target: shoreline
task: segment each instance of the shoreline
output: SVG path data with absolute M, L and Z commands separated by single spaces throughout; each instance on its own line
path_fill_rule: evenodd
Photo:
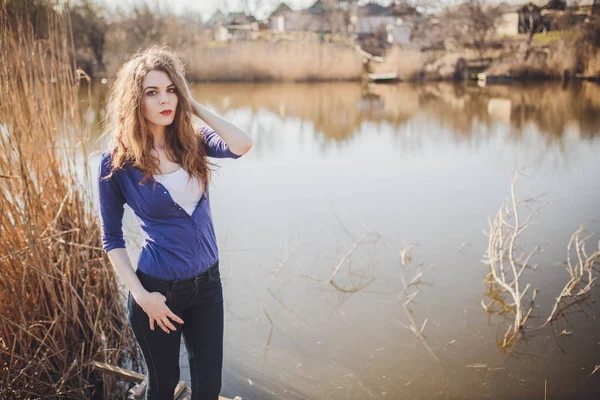
M 293 80 L 257 79 L 197 80 L 188 80 L 191 85 L 198 84 L 291 84 L 296 83 L 301 84 L 342 83 L 363 83 L 386 84 L 409 83 L 417 84 L 420 83 L 431 83 L 444 82 L 453 83 L 476 82 L 480 80 L 477 75 L 486 74 L 483 72 L 464 80 L 448 79 L 443 78 L 435 79 L 400 79 L 377 82 L 366 78 L 336 79 L 303 79 Z M 486 75 L 486 82 L 495 84 L 532 83 L 554 82 L 577 81 L 586 81 L 600 84 L 600 77 L 590 76 L 574 76 L 567 79 L 555 77 L 526 77 L 528 78 L 498 75 Z M 109 84 L 113 79 L 99 78 L 91 78 L 90 83 L 95 84 Z

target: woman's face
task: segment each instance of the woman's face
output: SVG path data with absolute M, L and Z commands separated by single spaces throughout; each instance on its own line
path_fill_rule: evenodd
M 148 72 L 143 81 L 143 114 L 148 124 L 160 126 L 166 126 L 171 124 L 174 120 L 178 102 L 178 98 L 176 92 L 176 87 L 170 79 L 168 74 L 162 71 L 153 70 Z

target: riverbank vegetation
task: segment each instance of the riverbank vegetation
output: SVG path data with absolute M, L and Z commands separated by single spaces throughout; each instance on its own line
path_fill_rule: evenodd
M 70 42 L 68 20 L 57 13 L 19 16 L 21 23 L 14 25 L 7 10 L 7 0 L 0 0 L 0 96 L 3 100 L 0 116 L 0 351 L 0 399 L 43 398 L 114 398 L 115 393 L 125 393 L 125 388 L 112 376 L 100 377 L 89 364 L 93 361 L 138 368 L 138 359 L 132 335 L 126 323 L 126 312 L 116 275 L 101 247 L 100 226 L 91 199 L 90 176 L 78 177 L 76 171 L 88 171 L 86 160 L 86 126 L 80 119 L 77 81 Z M 45 38 L 36 37 L 35 27 L 44 26 Z
M 75 59 L 76 65 L 93 78 L 104 79 L 113 77 L 119 65 L 139 49 L 153 45 L 166 45 L 178 51 L 187 64 L 188 78 L 196 82 L 282 81 L 357 81 L 365 78 L 367 73 L 394 73 L 402 81 L 424 81 L 476 79 L 478 73 L 484 72 L 488 77 L 529 80 L 542 79 L 600 78 L 600 56 L 598 52 L 600 25 L 598 13 L 586 15 L 575 9 L 553 10 L 506 10 L 507 4 L 468 0 L 427 13 L 416 12 L 411 16 L 407 40 L 390 42 L 389 34 L 375 30 L 370 36 L 352 34 L 343 28 L 326 33 L 277 33 L 270 22 L 255 20 L 259 28 L 250 39 L 237 37 L 229 40 L 216 40 L 217 28 L 209 22 L 204 22 L 200 13 L 190 10 L 177 14 L 155 3 L 139 2 L 112 10 L 96 0 L 75 0 L 60 10 L 43 0 L 7 0 L 9 18 L 16 24 L 18 11 L 29 16 L 35 21 L 34 34 L 40 38 L 46 38 L 48 29 L 41 16 L 53 14 L 69 14 L 72 24 Z M 324 8 L 322 18 L 345 15 L 332 1 L 333 6 Z M 382 57 L 367 60 L 357 47 Z

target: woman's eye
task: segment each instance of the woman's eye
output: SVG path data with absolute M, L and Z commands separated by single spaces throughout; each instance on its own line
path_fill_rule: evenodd
M 155 90 L 151 90 L 151 91 L 146 92 L 146 95 L 150 96 L 154 96 L 157 92 Z M 170 93 L 174 93 L 176 92 L 176 88 L 170 88 L 166 90 Z

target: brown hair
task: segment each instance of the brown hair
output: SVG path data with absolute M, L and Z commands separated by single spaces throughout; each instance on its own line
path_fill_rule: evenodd
M 122 168 L 128 163 L 139 169 L 144 175 L 140 185 L 150 179 L 154 180 L 152 175 L 159 172 L 159 160 L 150 153 L 155 142 L 147 127 L 143 112 L 142 102 L 143 98 L 143 80 L 149 71 L 156 70 L 165 72 L 176 87 L 178 102 L 173 123 L 166 127 L 166 154 L 169 159 L 179 164 L 193 177 L 199 178 L 205 191 L 211 176 L 210 166 L 216 166 L 206 159 L 206 152 L 202 143 L 203 138 L 199 130 L 192 125 L 192 112 L 190 100 L 187 96 L 184 66 L 176 54 L 165 47 L 153 47 L 137 53 L 121 66 L 112 85 L 105 119 L 107 130 L 113 137 L 117 144 L 110 151 L 112 156 L 111 171 L 106 178 L 107 180 L 117 170 Z

